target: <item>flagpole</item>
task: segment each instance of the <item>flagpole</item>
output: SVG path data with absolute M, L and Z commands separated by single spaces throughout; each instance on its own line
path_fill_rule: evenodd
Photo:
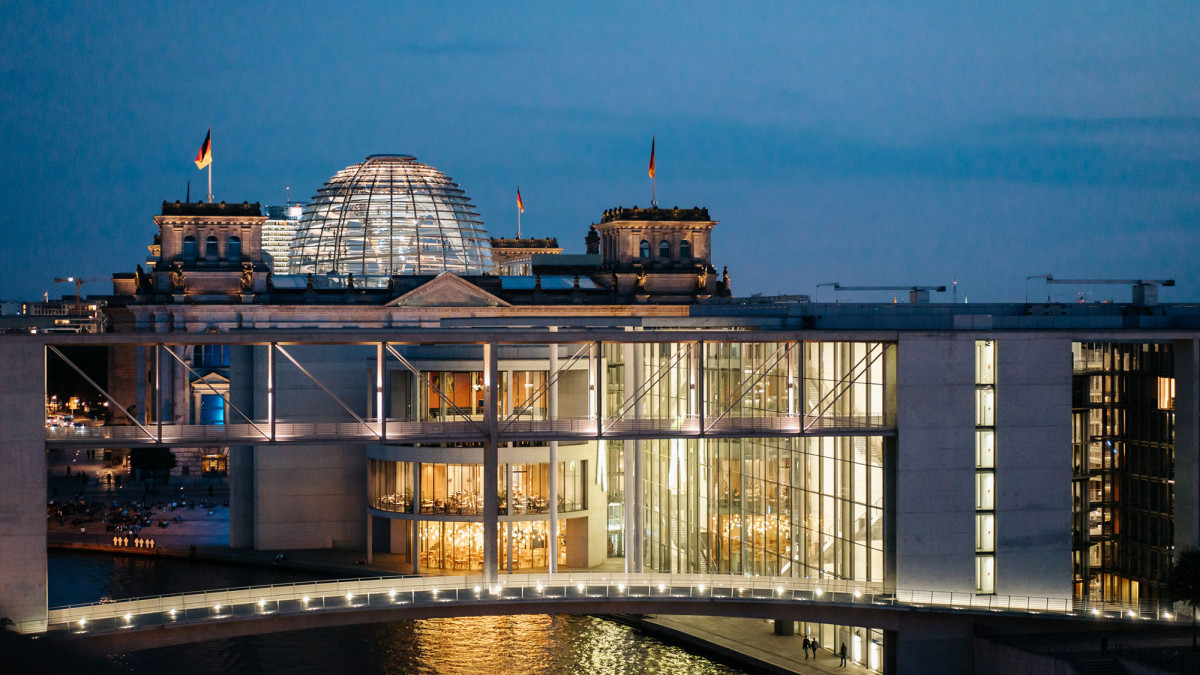
M 213 203 L 212 180 L 212 166 L 211 160 L 207 168 L 208 170 L 208 203 Z
M 521 210 L 518 205 L 518 225 L 517 238 L 520 239 L 521 237 Z

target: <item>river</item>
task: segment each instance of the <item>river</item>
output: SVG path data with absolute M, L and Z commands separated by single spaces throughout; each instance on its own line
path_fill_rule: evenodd
M 590 616 L 536 615 L 417 620 L 270 634 L 134 652 L 109 657 L 117 672 L 181 675 L 191 674 L 344 673 L 371 675 L 458 673 L 550 674 L 564 673 L 663 674 L 735 674 L 743 671 L 668 644 L 628 626 Z M 48 563 L 50 607 L 96 601 L 105 596 L 121 598 L 187 591 L 312 580 L 322 576 L 292 570 L 50 550 Z

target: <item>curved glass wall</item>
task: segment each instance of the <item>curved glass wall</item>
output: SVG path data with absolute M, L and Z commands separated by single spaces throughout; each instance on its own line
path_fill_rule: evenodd
M 454 273 L 465 275 L 482 275 L 492 268 L 491 245 L 481 219 L 461 187 L 440 171 L 405 155 L 374 155 L 335 174 L 306 205 L 290 249 L 289 273 L 371 276 Z
M 374 509 L 395 513 L 460 516 L 482 516 L 484 507 L 483 492 L 483 468 L 481 464 L 457 464 L 396 462 L 370 459 L 369 500 Z M 499 467 L 498 513 L 502 515 L 548 514 L 550 510 L 549 463 L 503 465 Z M 558 462 L 558 508 L 561 514 L 587 510 L 587 463 L 584 459 Z
M 483 523 L 441 522 L 419 522 L 418 526 L 419 548 L 419 564 L 422 569 L 471 570 L 479 571 L 483 569 Z M 507 570 L 510 566 L 510 537 L 511 541 L 511 569 L 516 570 L 543 568 L 548 567 L 549 543 L 549 530 L 547 521 L 520 521 L 501 524 L 498 540 L 499 568 Z M 559 565 L 565 565 L 567 558 L 566 520 L 559 520 Z

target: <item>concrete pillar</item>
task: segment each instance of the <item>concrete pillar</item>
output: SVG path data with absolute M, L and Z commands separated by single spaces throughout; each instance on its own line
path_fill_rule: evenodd
M 796 634 L 795 627 L 795 621 L 791 619 L 774 619 L 773 622 L 774 630 L 774 634 L 778 636 L 793 636 Z
M 0 343 L 0 427 L 0 464 L 5 470 L 4 490 L 0 490 L 0 594 L 0 618 L 11 619 L 20 633 L 45 631 L 47 619 L 46 495 L 47 487 L 44 431 L 45 409 L 45 348 L 41 344 L 10 341 Z
M 373 517 L 370 513 L 366 513 L 366 561 L 369 565 L 373 560 L 373 550 L 374 546 L 373 535 Z
M 548 565 L 550 574 L 558 572 L 558 498 L 560 487 L 558 483 L 558 441 L 552 439 L 549 443 L 549 553 Z M 549 372 L 552 379 L 549 386 L 548 395 L 548 413 L 551 421 L 558 420 L 558 383 L 555 377 L 559 366 L 557 344 L 550 344 L 549 349 Z
M 229 544 L 231 548 L 253 548 L 255 541 L 256 501 L 256 466 L 255 455 L 258 449 L 254 446 L 230 446 L 229 451 L 228 478 L 230 493 L 229 526 Z
M 484 512 L 483 521 L 484 577 L 486 582 L 495 582 L 498 577 L 498 430 L 497 407 L 498 373 L 495 344 L 488 343 L 483 345 L 484 377 L 484 413 L 487 436 L 484 449 L 483 467 L 484 479 Z
M 144 424 L 147 419 L 147 394 L 146 389 L 147 379 L 146 356 L 146 349 L 145 345 L 136 345 L 135 350 L 135 402 L 136 408 L 135 417 L 137 421 Z
M 1173 345 L 1175 372 L 1175 422 L 1175 516 L 1174 531 L 1176 552 L 1200 547 L 1200 342 L 1193 339 L 1175 341 Z

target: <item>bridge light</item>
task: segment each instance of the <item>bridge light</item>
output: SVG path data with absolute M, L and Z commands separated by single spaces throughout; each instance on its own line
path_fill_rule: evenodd
M 1094 608 L 1092 611 L 1093 615 L 1095 616 L 1099 616 L 1100 612 L 1099 610 Z
M 175 608 L 171 608 L 169 612 L 169 613 L 172 618 L 174 618 L 176 614 L 176 610 Z
M 127 623 L 131 621 L 132 617 L 132 613 L 125 613 L 124 618 Z
M 353 600 L 353 595 L 350 591 L 346 594 L 346 598 L 347 602 L 352 602 Z
M 577 588 L 580 593 L 583 593 L 585 589 L 585 584 L 581 583 L 577 585 Z
M 857 590 L 854 592 L 854 596 L 856 599 L 861 598 L 862 594 L 861 591 Z
M 397 592 L 393 589 L 392 588 L 389 592 L 389 598 L 393 600 L 394 600 L 397 594 Z
M 80 618 L 79 623 L 80 627 L 83 628 L 86 624 L 86 618 Z
M 438 593 L 438 589 L 436 587 L 431 590 L 432 595 L 436 598 L 436 597 Z
M 542 593 L 544 588 L 543 584 L 539 582 L 536 586 L 536 590 L 540 593 Z
M 815 590 L 815 595 L 820 598 L 823 594 L 823 590 L 819 588 Z
M 623 583 L 619 583 L 617 588 L 619 592 L 623 593 L 625 590 L 625 586 Z
M 1136 614 L 1134 611 L 1130 610 L 1129 613 L 1130 618 L 1136 618 L 1137 615 Z
M 302 597 L 302 602 L 307 605 L 310 601 L 310 597 L 306 595 Z
M 258 605 L 262 610 L 265 606 L 265 600 L 261 598 L 258 602 Z
M 474 587 L 474 591 L 477 595 L 481 593 L 481 586 L 477 585 Z
M 658 586 L 659 593 L 660 592 L 664 592 L 665 590 L 665 585 L 664 585 L 660 583 Z
M 1164 612 L 1164 615 L 1163 615 L 1165 619 L 1170 620 L 1172 619 L 1172 615 L 1168 612 Z
M 698 585 L 698 590 L 701 594 L 705 592 L 705 584 L 702 583 Z
M 776 588 L 776 591 L 778 595 L 782 595 L 784 591 L 783 587 L 781 586 L 780 586 Z

